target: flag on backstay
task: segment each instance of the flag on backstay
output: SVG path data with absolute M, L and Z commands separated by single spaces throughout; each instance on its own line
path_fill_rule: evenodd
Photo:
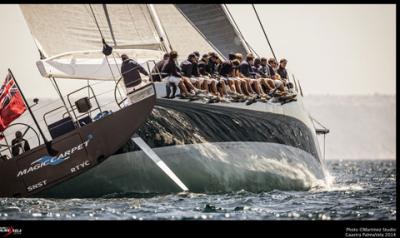
M 27 109 L 20 92 L 16 84 L 15 83 L 14 79 L 10 73 L 8 73 L 4 82 L 0 90 L 0 132 L 3 132 L 7 128 L 10 123 L 16 119 L 25 112 L 26 108 Z

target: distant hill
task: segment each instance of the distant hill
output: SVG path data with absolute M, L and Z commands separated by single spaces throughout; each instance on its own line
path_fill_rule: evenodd
M 396 152 L 396 100 L 395 96 L 374 95 L 368 96 L 326 96 L 314 95 L 304 97 L 304 102 L 311 115 L 331 130 L 326 139 L 326 158 L 333 158 L 366 159 L 364 158 L 378 159 L 395 158 Z M 322 143 L 322 136 L 320 141 Z

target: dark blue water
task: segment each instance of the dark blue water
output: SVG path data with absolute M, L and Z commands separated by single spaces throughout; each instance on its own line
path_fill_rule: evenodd
M 363 220 L 396 220 L 396 160 L 375 160 L 341 161 L 327 161 L 326 166 L 330 175 L 326 184 L 322 184 L 307 191 L 283 191 L 275 190 L 257 194 L 244 191 L 232 193 L 212 195 L 202 194 L 193 194 L 149 195 L 138 197 L 138 194 L 123 195 L 119 194 L 110 195 L 106 198 L 90 199 L 18 199 L 14 198 L 0 199 L 0 220 L 12 219 L 47 220 L 100 220 L 137 219 L 142 220 L 165 219 L 201 219 L 222 220 L 226 219 L 239 220 L 328 220 L 358 219 Z

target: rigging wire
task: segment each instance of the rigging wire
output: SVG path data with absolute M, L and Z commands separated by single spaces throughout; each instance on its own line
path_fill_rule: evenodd
M 272 47 L 265 30 L 260 18 L 254 4 L 252 4 L 252 6 L 257 18 L 262 30 L 267 41 L 274 58 L 275 58 L 276 62 L 278 62 L 277 58 Z
M 98 30 L 101 36 L 103 43 L 105 43 L 105 40 L 102 32 L 100 28 L 95 14 L 91 5 L 90 3 L 89 6 L 91 10 L 92 15 Z M 112 69 L 111 65 L 110 64 L 107 56 L 105 54 L 105 58 L 107 62 L 107 64 L 110 70 L 111 76 L 112 74 L 113 79 L 116 84 L 117 89 L 118 87 L 118 92 L 121 98 L 123 98 L 117 83 L 117 81 Z M 114 59 L 116 63 L 116 60 L 114 56 L 114 54 L 112 54 L 114 58 Z M 118 65 L 117 63 L 116 65 L 119 71 Z
M 102 4 L 104 13 L 105 13 L 106 18 L 110 32 L 112 39 L 114 43 L 114 46 L 117 46 L 117 44 L 114 33 L 112 27 L 110 18 L 108 12 L 106 4 Z
M 258 57 L 260 57 L 258 53 L 254 50 L 244 37 L 244 36 L 240 30 L 240 29 L 237 24 L 230 11 L 226 5 L 225 3 L 224 5 L 226 10 L 235 27 L 236 27 L 236 29 L 240 35 L 248 49 L 254 53 Z
M 181 14 L 191 25 L 206 41 L 224 60 L 227 60 L 226 56 L 222 54 L 219 50 L 212 42 L 208 40 L 205 36 L 197 27 L 182 11 L 179 7 L 175 6 Z

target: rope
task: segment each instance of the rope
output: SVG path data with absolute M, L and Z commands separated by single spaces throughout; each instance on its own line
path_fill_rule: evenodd
M 257 18 L 262 30 L 267 41 L 271 51 L 273 55 L 273 56 L 277 62 L 278 62 L 277 58 L 275 54 L 268 38 L 265 30 L 260 18 L 256 9 L 253 3 L 252 6 L 256 15 Z
M 105 41 L 101 30 L 98 23 L 97 19 L 95 15 L 92 7 L 90 3 L 89 6 L 94 19 L 95 23 L 100 34 L 102 39 L 103 43 L 105 43 Z M 113 72 L 112 68 L 110 64 L 107 56 L 105 56 L 105 58 L 107 62 L 109 68 L 114 81 L 118 90 L 118 92 L 121 98 L 122 98 L 122 95 L 119 88 L 117 84 L 117 81 Z M 119 67 L 114 56 L 114 54 L 112 54 L 117 67 L 120 74 L 122 75 L 118 67 Z
M 98 30 L 100 34 L 103 41 L 104 41 L 104 37 L 101 30 L 96 17 L 93 9 L 90 3 L 89 6 L 94 20 Z
M 109 28 L 111 36 L 114 42 L 114 46 L 117 46 L 117 43 L 115 38 L 114 33 L 112 29 L 111 21 L 110 19 L 106 5 L 107 4 L 103 4 L 103 8 L 106 18 Z

